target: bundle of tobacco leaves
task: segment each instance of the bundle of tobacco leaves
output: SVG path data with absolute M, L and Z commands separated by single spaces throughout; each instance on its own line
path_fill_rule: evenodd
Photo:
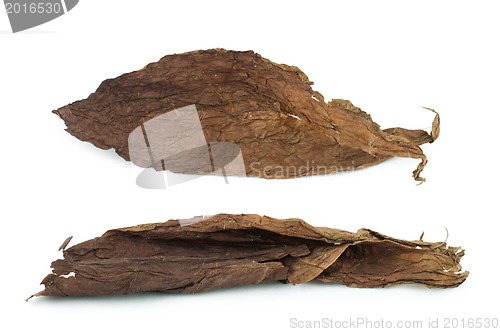
M 229 214 L 221 214 L 211 217 L 199 217 L 183 220 L 170 220 L 164 223 L 146 224 L 107 231 L 104 235 L 81 243 L 64 250 L 64 259 L 55 260 L 51 265 L 53 272 L 42 279 L 46 289 L 34 295 L 60 296 L 111 295 L 150 291 L 177 293 L 192 293 L 253 284 L 274 280 L 295 284 L 316 280 L 338 283 L 353 287 L 383 287 L 405 283 L 423 284 L 428 287 L 448 288 L 460 285 L 468 275 L 467 271 L 461 272 L 460 260 L 464 253 L 460 247 L 448 247 L 445 242 L 406 241 L 389 237 L 367 229 L 361 229 L 356 233 L 323 227 L 314 227 L 299 219 L 277 219 L 250 214 L 235 215 Z
M 189 174 L 208 174 L 222 168 L 224 174 L 254 176 L 269 178 L 289 178 L 356 169 L 379 163 L 393 157 L 417 158 L 422 160 L 412 175 L 418 181 L 424 181 L 420 174 L 428 160 L 418 145 L 433 142 L 439 136 L 439 117 L 436 113 L 431 132 L 399 128 L 381 129 L 369 116 L 347 100 L 335 99 L 327 103 L 321 94 L 310 87 L 314 83 L 297 67 L 274 63 L 251 51 L 242 52 L 214 49 L 167 56 L 137 71 L 104 81 L 87 99 L 75 102 L 54 111 L 65 123 L 69 133 L 102 149 L 114 148 L 120 156 L 140 166 Z M 238 157 L 242 166 L 235 171 L 223 168 Z

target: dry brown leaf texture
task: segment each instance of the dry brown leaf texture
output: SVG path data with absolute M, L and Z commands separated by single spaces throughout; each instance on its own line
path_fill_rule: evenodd
M 419 145 L 433 142 L 439 136 L 439 116 L 437 112 L 430 132 L 398 128 L 382 129 L 370 116 L 346 100 L 336 99 L 326 102 L 321 94 L 311 88 L 312 83 L 304 73 L 296 67 L 272 62 L 251 51 L 244 52 L 212 49 L 165 56 L 160 61 L 147 65 L 143 69 L 106 80 L 87 99 L 75 102 L 53 111 L 63 119 L 70 134 L 103 149 L 113 148 L 123 158 L 143 167 L 153 167 L 158 170 L 166 169 L 176 173 L 207 174 L 222 169 L 218 174 L 255 176 L 267 178 L 289 178 L 357 169 L 382 162 L 393 157 L 415 158 L 422 160 L 412 175 L 418 181 L 424 181 L 420 174 L 428 161 Z M 223 168 L 238 156 L 242 157 L 242 172 Z M 195 107 L 196 120 L 189 116 L 185 107 Z
M 162 223 L 146 224 L 107 231 L 104 235 L 81 243 L 64 250 L 64 258 L 52 262 L 52 272 L 43 279 L 45 289 L 35 295 L 59 296 L 114 295 L 150 291 L 173 293 L 193 293 L 254 284 L 274 280 L 295 284 L 304 283 L 313 280 L 343 284 L 352 287 L 384 287 L 397 284 L 412 283 L 441 288 L 456 287 L 466 280 L 468 272 L 461 272 L 460 260 L 464 253 L 460 247 L 448 247 L 445 242 L 406 241 L 386 236 L 368 229 L 361 229 L 354 233 L 326 227 L 314 227 L 299 219 L 279 219 L 251 214 L 221 214 L 210 217 L 199 217 L 183 220 L 172 220 Z

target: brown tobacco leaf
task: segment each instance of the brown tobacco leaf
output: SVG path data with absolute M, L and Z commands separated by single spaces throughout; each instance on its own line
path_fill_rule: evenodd
M 107 231 L 104 235 L 73 246 L 64 251 L 64 258 L 52 262 L 53 272 L 44 278 L 45 289 L 35 295 L 60 296 L 108 295 L 152 291 L 175 293 L 193 293 L 225 288 L 255 284 L 270 280 L 276 280 L 298 284 L 314 280 L 339 283 L 353 287 L 382 287 L 405 283 L 415 283 L 433 287 L 445 288 L 458 286 L 467 278 L 468 272 L 461 272 L 460 260 L 465 252 L 458 247 L 447 247 L 445 242 L 406 241 L 389 237 L 367 229 L 361 229 L 356 233 L 323 227 L 313 227 L 299 219 L 276 219 L 265 216 L 220 214 L 209 218 L 197 217 L 187 220 L 170 220 L 164 223 L 147 224 Z
M 165 169 L 178 173 L 207 174 L 221 168 L 224 175 L 243 175 L 270 178 L 288 178 L 356 169 L 379 163 L 393 157 L 422 159 L 412 176 L 419 181 L 424 181 L 420 174 L 428 160 L 418 145 L 433 142 L 439 136 L 439 116 L 437 112 L 430 134 L 424 131 L 393 128 L 383 130 L 366 114 L 347 100 L 335 99 L 326 103 L 320 93 L 312 90 L 308 77 L 296 67 L 274 63 L 251 51 L 242 52 L 213 49 L 166 56 L 138 71 L 104 81 L 87 99 L 75 102 L 53 111 L 64 120 L 68 132 L 83 141 L 87 141 L 102 149 L 114 148 L 120 156 L 142 167 L 153 167 L 158 170 Z M 242 159 L 243 174 L 223 168 L 239 154 Z M 172 112 L 194 104 L 197 124 L 184 112 Z M 217 150 L 214 143 L 228 142 Z M 237 151 L 231 150 L 231 143 L 237 147 Z M 161 117 L 171 112 L 172 117 Z

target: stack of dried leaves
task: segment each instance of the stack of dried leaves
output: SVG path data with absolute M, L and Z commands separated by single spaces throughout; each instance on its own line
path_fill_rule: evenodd
M 382 287 L 404 283 L 414 283 L 443 288 L 459 286 L 466 278 L 469 272 L 461 272 L 460 260 L 465 252 L 458 247 L 447 247 L 445 242 L 433 243 L 420 240 L 410 241 L 395 239 L 367 229 L 361 229 L 356 233 L 322 227 L 313 227 L 299 219 L 276 219 L 264 216 L 220 214 L 212 217 L 197 217 L 186 220 L 170 220 L 164 223 L 147 224 L 107 231 L 104 235 L 71 247 L 64 251 L 64 259 L 52 262 L 53 273 L 46 276 L 42 282 L 46 289 L 35 295 L 58 296 L 110 295 L 150 291 L 177 293 L 193 293 L 225 288 L 255 284 L 270 280 L 276 280 L 297 284 L 315 280 L 338 283 L 353 287 Z
M 412 176 L 419 181 L 424 181 L 420 174 L 428 160 L 418 145 L 432 142 L 439 136 L 439 115 L 435 117 L 430 134 L 422 130 L 392 128 L 383 130 L 365 113 L 346 100 L 335 99 L 325 103 L 323 96 L 311 88 L 312 83 L 304 73 L 296 67 L 274 63 L 251 51 L 241 52 L 213 49 L 166 56 L 158 62 L 149 64 L 141 70 L 104 81 L 87 99 L 70 104 L 53 111 L 65 121 L 67 131 L 82 141 L 87 141 L 102 149 L 114 148 L 121 157 L 130 161 L 129 136 L 135 129 L 145 129 L 144 123 L 161 115 L 189 105 L 196 105 L 202 130 L 207 142 L 228 142 L 236 144 L 241 149 L 246 175 L 270 178 L 287 178 L 355 169 L 379 163 L 393 157 L 422 159 Z M 186 146 L 195 146 L 192 134 L 181 131 L 167 142 L 161 133 L 145 139 L 147 148 L 132 161 L 140 166 L 171 170 L 179 173 L 202 174 L 212 171 L 200 166 L 199 159 L 188 153 L 177 155 L 178 160 L 162 160 L 160 168 L 157 160 L 151 160 L 151 148 L 175 141 L 187 141 Z

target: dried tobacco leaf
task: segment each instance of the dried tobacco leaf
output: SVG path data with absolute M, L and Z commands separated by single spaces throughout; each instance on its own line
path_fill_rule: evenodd
M 64 251 L 64 258 L 52 262 L 53 272 L 44 278 L 45 289 L 34 295 L 59 296 L 109 295 L 151 291 L 178 293 L 192 293 L 260 283 L 271 279 L 297 284 L 315 280 L 338 283 L 353 287 L 384 287 L 397 284 L 412 283 L 441 288 L 456 287 L 466 280 L 468 272 L 461 272 L 460 260 L 464 253 L 460 247 L 448 247 L 445 242 L 406 241 L 389 237 L 367 229 L 361 229 L 356 233 L 323 227 L 313 227 L 299 219 L 276 219 L 265 216 L 220 214 L 212 217 L 197 217 L 185 220 L 170 220 L 164 223 L 146 224 L 107 231 L 104 235 L 73 246 Z
M 418 145 L 434 142 L 439 134 L 439 114 L 435 117 L 430 134 L 424 131 L 393 128 L 383 130 L 365 113 L 346 100 L 335 99 L 326 103 L 322 95 L 311 88 L 312 83 L 303 72 L 296 67 L 274 63 L 251 51 L 242 52 L 213 49 L 166 56 L 138 71 L 104 81 L 87 99 L 75 102 L 53 111 L 65 121 L 68 132 L 83 141 L 87 141 L 102 149 L 114 148 L 120 156 L 142 167 L 153 167 L 158 170 L 167 169 L 175 173 L 206 174 L 221 170 L 218 174 L 257 176 L 267 178 L 288 178 L 356 169 L 379 163 L 393 157 L 422 159 L 413 175 L 416 181 L 424 181 L 420 174 L 428 160 Z M 241 167 L 226 168 L 228 164 L 239 156 Z

